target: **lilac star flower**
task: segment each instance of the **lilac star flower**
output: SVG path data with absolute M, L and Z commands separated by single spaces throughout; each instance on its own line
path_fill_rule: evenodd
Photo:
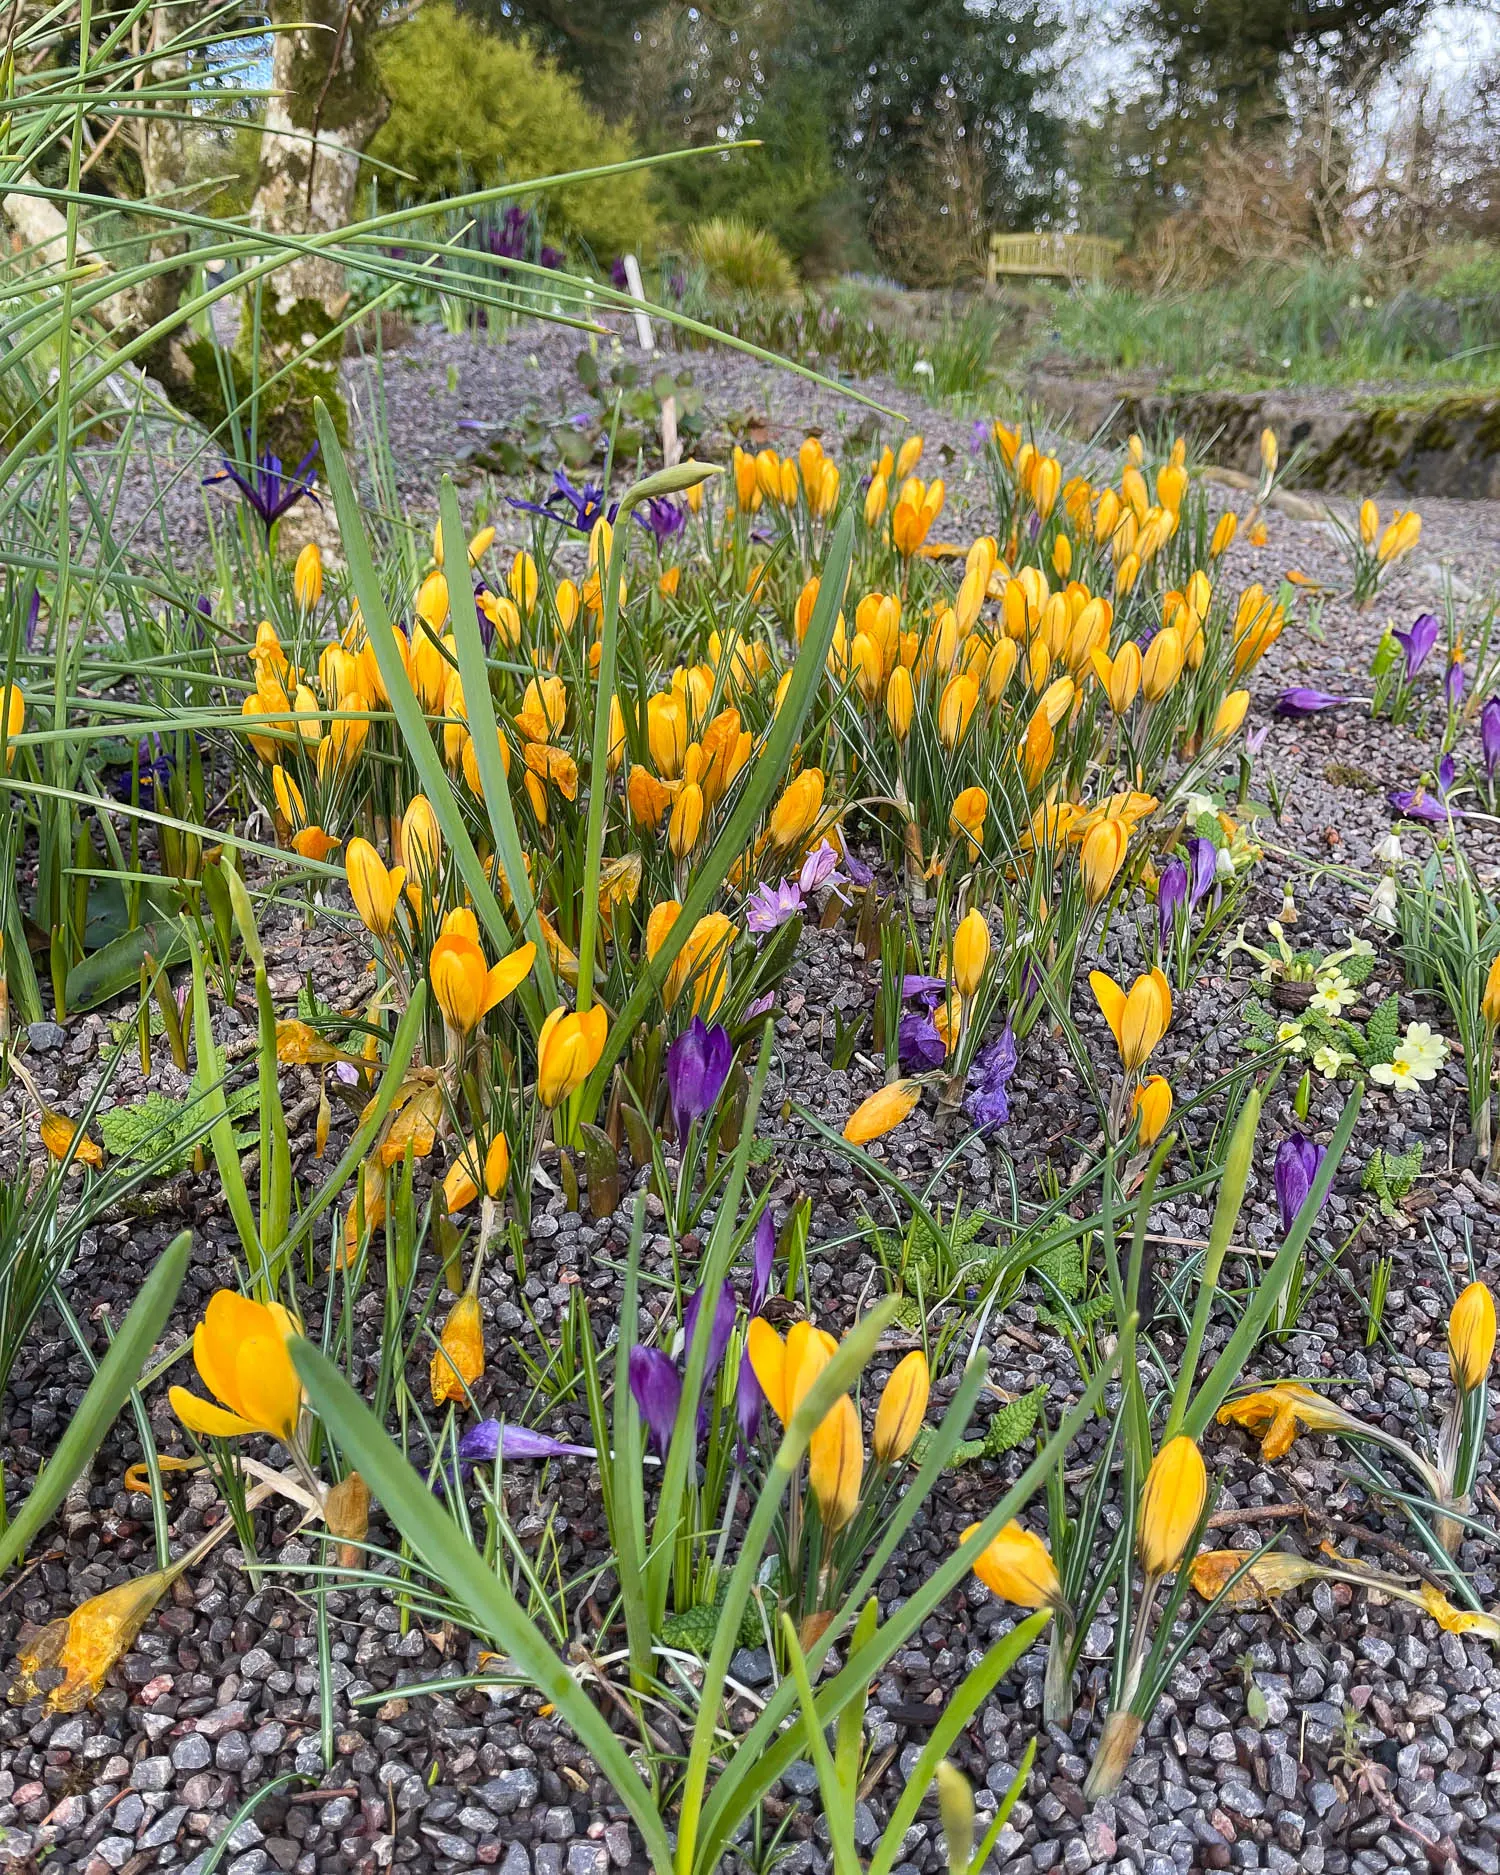
M 768 935 L 803 912 L 806 905 L 797 883 L 784 879 L 774 886 L 762 882 L 747 901 L 746 928 L 758 936 Z
M 665 1073 L 678 1141 L 685 1141 L 693 1122 L 711 1112 L 729 1076 L 734 1051 L 728 1032 L 719 1023 L 710 1027 L 697 1015 L 688 1026 L 666 1049 Z
M 1416 619 L 1408 630 L 1394 629 L 1392 635 L 1403 647 L 1405 658 L 1405 674 L 1408 681 L 1415 677 L 1435 646 L 1439 633 L 1439 623 L 1436 616 L 1425 612 Z
M 1292 1134 L 1280 1142 L 1274 1159 L 1273 1182 L 1279 1210 L 1283 1235 L 1287 1233 L 1305 1205 L 1326 1154 L 1325 1148 L 1299 1134 Z
M 637 1345 L 630 1349 L 628 1367 L 630 1390 L 647 1431 L 649 1442 L 658 1456 L 665 1456 L 672 1434 L 681 1397 L 681 1377 L 675 1364 L 663 1350 Z
M 1493 780 L 1500 763 L 1500 696 L 1492 696 L 1484 705 L 1480 713 L 1479 727 L 1482 752 L 1486 776 Z
M 1017 1066 L 1017 1052 L 1013 1032 L 1008 1021 L 1000 1036 L 980 1050 L 971 1068 L 965 1107 L 977 1131 L 987 1132 L 1008 1122 L 1010 1116 L 1006 1086 Z
M 843 900 L 844 895 L 839 888 L 847 881 L 839 869 L 839 854 L 825 838 L 805 860 L 798 877 L 797 888 L 805 896 L 824 887 L 830 888 Z
M 1293 687 L 1283 692 L 1273 705 L 1273 713 L 1278 716 L 1299 718 L 1313 715 L 1342 705 L 1351 699 L 1309 688 Z
M 319 451 L 316 442 L 293 471 L 283 471 L 281 459 L 270 451 L 263 452 L 248 475 L 226 457 L 221 470 L 203 478 L 203 486 L 229 481 L 239 488 L 244 498 L 260 519 L 268 535 L 276 521 L 302 498 L 310 499 L 321 508 L 314 486 L 315 477 L 308 471 Z

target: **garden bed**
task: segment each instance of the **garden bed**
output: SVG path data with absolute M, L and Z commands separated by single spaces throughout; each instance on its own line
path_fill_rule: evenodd
M 232 1543 L 177 1583 L 91 1709 L 57 1716 L 35 1701 L 0 1712 L 0 1825 L 17 1860 L 88 1870 L 205 1867 L 211 1844 L 257 1793 L 219 1865 L 235 1875 L 497 1866 L 507 1875 L 594 1875 L 644 1864 L 624 1807 L 536 1689 L 503 1685 L 432 1695 L 414 1689 L 483 1668 L 474 1638 L 450 1622 L 402 1621 L 385 1591 L 360 1583 L 328 1594 L 330 1666 L 321 1676 L 309 1577 L 315 1546 L 288 1513 L 264 1532 L 258 1580 Z M 1500 1669 L 1487 1640 L 1445 1632 L 1408 1605 L 1326 1582 L 1275 1605 L 1217 1614 L 1180 1665 L 1115 1798 L 1090 1807 L 1081 1790 L 1107 1695 L 1107 1623 L 1089 1637 L 1073 1722 L 1046 1731 L 993 1863 L 1005 1872 L 1235 1868 L 1370 1875 L 1405 1865 L 1500 1869 L 1500 1814 L 1492 1795 Z M 1445 1277 L 1500 1279 L 1500 1191 L 1461 1150 L 1467 1122 L 1463 1067 L 1454 1058 L 1410 1096 L 1370 1086 L 1314 1240 L 1339 1262 L 1255 1369 L 1333 1382 L 1351 1410 L 1406 1438 L 1437 1414 L 1448 1371 Z M 861 1214 L 894 1229 L 883 1193 L 797 1114 L 801 1106 L 835 1132 L 885 1077 L 878 1049 L 839 1046 L 842 1027 L 871 1009 L 880 977 L 850 918 L 805 932 L 777 996 L 761 1134 L 773 1150 L 775 1218 L 811 1199 L 808 1274 L 820 1324 L 844 1334 L 884 1284 Z M 1274 720 L 1254 766 L 1252 795 L 1280 807 L 1254 829 L 1266 852 L 1242 911 L 1253 943 L 1294 894 L 1296 946 L 1336 952 L 1367 925 L 1373 856 L 1393 824 L 1388 797 L 1433 764 L 1435 740 L 1351 705 L 1303 720 Z M 383 400 L 402 503 L 425 512 L 442 471 L 585 407 L 574 335 L 521 332 L 502 344 L 429 335 L 385 361 Z M 578 1445 L 593 1442 L 581 1399 L 549 1404 L 512 1349 L 544 1365 L 581 1290 L 602 1343 L 619 1313 L 630 1203 L 600 1222 L 568 1206 L 554 1178 L 537 1188 L 523 1280 L 495 1253 L 479 1286 L 490 1364 L 474 1391 L 479 1409 Z M 986 1139 L 920 1110 L 870 1151 L 936 1212 L 996 1210 L 1069 1179 L 1102 1139 L 1097 1108 L 1070 1052 L 1043 1021 L 1022 1044 L 1006 1123 Z M 1215 1427 L 1203 1443 L 1221 1490 L 1212 1543 L 1252 1549 L 1278 1529 L 1311 1556 L 1322 1541 L 1388 1568 L 1409 1560 L 1409 1525 L 1353 1483 L 1343 1447 L 1307 1434 L 1274 1466 L 1241 1430 Z M 1471 501 L 1424 504 L 1424 540 L 1365 613 L 1331 598 L 1315 636 L 1288 630 L 1253 673 L 1252 726 L 1288 684 L 1359 696 L 1383 625 L 1440 605 L 1443 566 L 1480 591 L 1500 574 L 1500 507 Z M 953 1688 L 1018 1615 L 970 1579 L 893 1659 L 873 1687 L 855 1841 L 873 1844 Z M 127 1413 L 0 1607 L 0 1641 L 9 1660 L 24 1633 L 155 1560 L 148 1501 L 122 1484 L 141 1447 Z M 97 1353 L 164 1246 L 184 1226 L 196 1242 L 166 1344 L 191 1333 L 213 1291 L 238 1281 L 234 1238 L 215 1179 L 181 1173 L 144 1214 L 104 1222 L 83 1246 L 65 1290 Z M 593 1611 L 562 1595 L 570 1626 L 558 1646 L 610 1710 L 589 1658 L 612 1558 L 594 1461 L 568 1457 L 504 1471 L 510 1525 L 542 1573 L 595 1583 Z M 791 452 L 809 427 L 855 472 L 875 452 L 869 409 L 723 353 L 691 358 L 705 456 L 721 461 L 734 440 Z M 1254 972 L 1215 948 L 1178 989 L 1178 1013 L 1151 1065 L 1171 1080 L 1179 1105 L 1247 1059 Z M 1039 1290 L 1029 1283 L 995 1313 L 965 1318 L 961 1295 L 943 1318 L 989 1348 L 995 1406 L 1043 1389 L 1050 1421 L 1080 1395 L 1079 1369 Z M 89 1378 L 68 1336 L 45 1317 L 13 1377 L 3 1463 L 13 1505 L 66 1424 Z M 877 1586 L 886 1613 L 914 1593 L 1023 1468 L 1019 1449 L 947 1471 Z M 1000 1683 L 948 1754 L 975 1786 L 982 1828 L 1040 1726 L 1044 1655 L 1037 1649 Z M 305 981 L 336 1002 L 366 970 L 363 928 L 281 909 L 264 924 L 272 996 L 288 1008 Z M 941 533 L 966 543 L 994 517 L 971 423 L 936 419 L 886 384 L 869 387 L 926 431 L 925 471 L 949 482 Z M 1178 1301 L 1209 1234 L 1210 1204 L 1200 1195 L 1162 1201 L 1151 1212 L 1150 1327 L 1169 1359 L 1182 1348 Z M 1230 547 L 1224 577 L 1273 589 L 1287 569 L 1341 592 L 1348 568 L 1328 528 L 1271 513 L 1264 541 Z M 76 1111 L 120 1015 L 91 1014 L 34 1030 L 27 1061 L 48 1102 Z M 766 1837 L 784 1823 L 783 1860 L 747 1840 L 740 1866 L 797 1872 L 830 1866 L 813 1769 L 798 1761 L 765 1804 Z M 1272 1146 L 1295 1128 L 1296 1072 L 1273 1082 L 1227 1285 L 1279 1241 Z M 143 493 L 139 522 L 159 511 L 179 565 L 206 544 L 192 471 L 165 506 Z M 317 1182 L 315 1070 L 283 1070 L 298 1169 Z M 205 1476 L 167 1483 L 173 1545 L 193 1541 L 222 1512 Z M 1446 1024 L 1435 998 L 1411 995 L 1380 931 L 1364 1007 L 1398 992 L 1401 1019 Z M 1395 1158 L 1421 1146 L 1421 1174 L 1386 1215 L 1361 1178 L 1377 1150 Z M 367 1289 L 356 1308 L 349 1377 L 372 1389 L 382 1331 L 381 1296 Z M 748 1646 L 734 1658 L 731 1722 L 744 1725 L 773 1678 L 770 1652 Z M 125 1064 L 110 1100 L 182 1095 L 189 1083 L 159 1046 L 149 1077 Z M 253 1082 L 254 1004 L 216 1010 L 218 1037 Z M 1323 1139 L 1336 1124 L 1348 1087 L 1314 1073 L 1302 1131 Z M 902 1845 L 903 1870 L 947 1866 L 931 1806 Z M 1108 931 L 1110 969 L 1125 982 L 1151 963 L 1123 915 Z M 1500 1599 L 1493 1542 L 1475 1535 L 1461 1558 L 1486 1607 Z M 1072 1013 L 1101 1063 L 1112 1047 L 1080 969 Z M 651 1197 L 642 1267 L 647 1280 L 671 1276 L 670 1245 Z M 1367 1347 L 1360 1305 L 1388 1257 L 1383 1339 Z M 1184 1118 L 1182 1158 L 1211 1155 L 1219 1113 Z M 1493 1434 L 1480 1464 L 1475 1517 L 1500 1515 Z M 188 1449 L 159 1388 L 146 1401 L 163 1451 Z M 920 1341 L 909 1319 L 883 1338 L 876 1375 Z M 1099 1420 L 1069 1456 L 1085 1466 L 1108 1430 Z M 12 1140 L 31 1124 L 12 1088 L 5 1119 Z M 1475 862 L 1493 879 L 1494 842 L 1475 832 Z M 370 386 L 351 363 L 356 429 Z M 331 1164 L 351 1130 L 336 1120 L 325 1154 Z M 935 908 L 919 895 L 912 916 L 925 931 Z M 396 1544 L 376 1507 L 371 1537 Z M 682 1737 L 662 1718 L 668 1757 Z

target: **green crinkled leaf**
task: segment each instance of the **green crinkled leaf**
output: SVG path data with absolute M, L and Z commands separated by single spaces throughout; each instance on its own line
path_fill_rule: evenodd
M 97 1122 L 104 1148 L 114 1159 L 147 1158 L 159 1161 L 159 1173 L 166 1177 L 189 1165 L 193 1149 L 188 1137 L 196 1130 L 187 1102 L 152 1091 L 139 1102 L 100 1111 Z M 227 1101 L 231 1119 L 242 1119 L 256 1111 L 257 1089 L 252 1085 L 236 1091 Z M 246 1146 L 253 1143 L 253 1129 L 236 1134 L 236 1144 Z
M 1418 1144 L 1405 1153 L 1390 1155 L 1380 1148 L 1375 1149 L 1365 1167 L 1361 1179 L 1361 1189 L 1372 1192 L 1377 1198 L 1383 1215 L 1392 1220 L 1401 1220 L 1400 1201 L 1408 1194 L 1421 1172 L 1423 1153 L 1422 1145 Z
M 1055 1332 L 1066 1336 L 1088 1328 L 1111 1314 L 1112 1302 L 1108 1294 L 1099 1294 L 1086 1303 L 1070 1300 L 1068 1311 L 1054 1310 L 1044 1305 L 1038 1305 L 1036 1312 L 1038 1321 Z
M 1363 1060 L 1366 1066 L 1391 1061 L 1400 1037 L 1399 998 L 1394 992 L 1372 1010 L 1365 1029 Z
M 1225 833 L 1216 815 L 1206 812 L 1199 815 L 1194 827 L 1195 836 L 1209 840 L 1216 850 L 1223 849 L 1227 844 Z
M 1338 966 L 1347 983 L 1352 987 L 1361 987 L 1368 982 L 1373 972 L 1376 960 L 1374 953 L 1356 953 L 1345 958 Z
M 981 1459 L 996 1459 L 1019 1446 L 1032 1434 L 1048 1391 L 1047 1383 L 1043 1383 L 991 1415 L 987 1432 L 979 1440 L 959 1441 L 949 1462 L 950 1468 Z
M 1033 1271 L 1051 1285 L 1056 1294 L 1069 1301 L 1081 1297 L 1083 1290 L 1082 1246 L 1077 1238 L 1069 1237 L 1041 1253 L 1033 1263 Z

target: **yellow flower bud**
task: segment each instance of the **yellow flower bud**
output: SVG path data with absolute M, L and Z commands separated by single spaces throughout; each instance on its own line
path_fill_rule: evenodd
M 825 1530 L 831 1533 L 842 1529 L 852 1518 L 858 1506 L 863 1470 L 863 1454 L 859 1414 L 848 1394 L 842 1395 L 814 1432 L 808 1447 L 808 1485 L 819 1507 Z
M 921 1083 L 909 1079 L 893 1082 L 866 1099 L 853 1113 L 843 1129 L 843 1137 L 852 1144 L 864 1145 L 887 1134 L 906 1119 L 921 1098 Z
M 1148 1576 L 1158 1576 L 1178 1567 L 1202 1513 L 1207 1497 L 1207 1476 L 1198 1446 L 1187 1435 L 1178 1435 L 1166 1443 L 1153 1462 L 1143 1489 L 1137 1529 L 1137 1549 L 1143 1569 Z
M 1061 1581 L 1054 1563 L 1043 1540 L 1012 1519 L 996 1535 L 972 1564 L 976 1576 L 996 1597 L 1024 1608 L 1061 1607 L 1063 1600 Z M 980 1526 L 976 1523 L 965 1528 L 960 1541 L 966 1543 Z
M 481 1313 L 477 1296 L 465 1293 L 452 1308 L 443 1327 L 440 1344 L 431 1357 L 429 1372 L 430 1388 L 434 1405 L 439 1406 L 448 1401 L 461 1404 L 484 1373 L 484 1349 Z
M 880 1463 L 891 1463 L 903 1458 L 912 1447 L 924 1419 L 930 1395 L 930 1372 L 925 1354 L 919 1348 L 906 1355 L 892 1372 L 883 1390 L 877 1412 L 872 1440 L 873 1455 Z
M 1484 1282 L 1470 1282 L 1459 1296 L 1450 1315 L 1448 1334 L 1451 1373 L 1454 1386 L 1464 1393 L 1472 1392 L 1486 1380 L 1493 1360 L 1496 1337 L 1496 1309 L 1492 1294 Z
M 977 909 L 971 909 L 960 923 L 954 935 L 952 950 L 952 973 L 954 985 L 963 997 L 972 997 L 977 991 L 988 960 L 991 946 L 990 931 L 983 914 Z

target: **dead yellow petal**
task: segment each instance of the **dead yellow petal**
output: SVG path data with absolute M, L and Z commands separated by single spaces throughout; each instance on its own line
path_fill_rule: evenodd
M 150 1475 L 145 1462 L 138 1462 L 127 1468 L 122 1483 L 127 1492 L 149 1495 L 151 1491 Z M 203 1468 L 205 1461 L 200 1458 L 182 1458 L 167 1454 L 158 1454 L 157 1465 L 162 1473 L 195 1471 Z
M 1457 1634 L 1474 1633 L 1492 1642 L 1500 1643 L 1500 1618 L 1491 1613 L 1457 1609 L 1433 1584 L 1424 1582 L 1419 1591 L 1421 1604 L 1443 1630 Z
M 102 1148 L 79 1129 L 75 1122 L 55 1110 L 48 1110 L 43 1113 L 40 1129 L 42 1140 L 49 1153 L 60 1162 L 68 1156 L 69 1147 L 73 1147 L 73 1162 L 98 1170 L 103 1168 L 104 1158 Z
M 20 1650 L 17 1663 L 17 1688 L 26 1700 L 45 1694 L 51 1712 L 77 1712 L 98 1695 L 111 1668 L 130 1648 L 145 1621 L 170 1585 L 171 1571 L 156 1571 L 127 1581 L 81 1604 L 68 1616 L 49 1623 Z

